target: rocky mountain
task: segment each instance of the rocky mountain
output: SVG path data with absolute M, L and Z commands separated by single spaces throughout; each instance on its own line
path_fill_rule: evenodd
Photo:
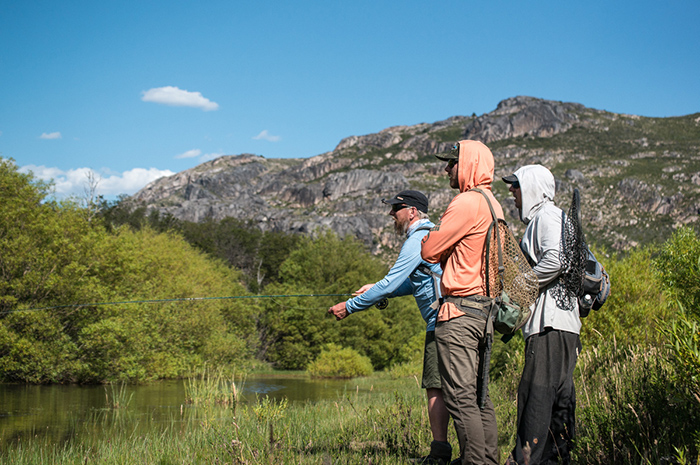
M 250 220 L 264 230 L 310 233 L 326 227 L 341 235 L 352 234 L 368 244 L 375 253 L 397 245 L 387 207 L 380 201 L 408 187 L 426 192 L 430 200 L 431 218 L 436 221 L 456 192 L 449 188 L 443 166 L 433 155 L 448 151 L 457 140 L 472 139 L 484 141 L 494 152 L 497 178 L 493 190 L 510 216 L 509 221 L 517 235 L 524 231 L 513 202 L 501 177 L 526 164 L 539 163 L 551 169 L 557 181 L 557 203 L 566 210 L 570 206 L 572 189 L 578 188 L 582 196 L 582 215 L 588 242 L 618 250 L 665 238 L 680 224 L 698 225 L 700 213 L 700 113 L 673 118 L 654 118 L 619 114 L 588 108 L 580 104 L 552 101 L 520 96 L 501 101 L 494 111 L 478 116 L 456 116 L 433 123 L 391 127 L 374 134 L 346 137 L 330 152 L 302 159 L 271 159 L 251 154 L 224 156 L 171 176 L 155 180 L 127 201 L 190 221 L 231 217 Z

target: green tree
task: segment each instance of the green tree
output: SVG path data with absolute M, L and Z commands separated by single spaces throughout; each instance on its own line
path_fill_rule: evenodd
M 658 271 L 664 290 L 668 292 L 671 297 L 677 299 L 684 309 L 693 315 L 696 319 L 700 320 L 700 239 L 695 231 L 689 227 L 680 227 L 662 247 L 658 256 L 654 261 L 655 267 Z
M 127 198 L 122 198 L 116 202 L 104 202 L 101 211 L 102 216 L 109 229 L 123 225 L 128 225 L 135 229 L 149 227 L 159 232 L 174 231 L 179 232 L 191 244 L 213 257 L 224 260 L 230 267 L 240 270 L 247 288 L 254 293 L 258 293 L 265 286 L 278 280 L 278 269 L 297 244 L 300 236 L 273 231 L 261 231 L 249 221 L 245 221 L 234 218 L 226 218 L 220 221 L 209 219 L 199 223 L 179 220 L 168 214 L 160 214 L 157 210 L 147 211 L 145 207 L 135 205 Z
M 59 204 L 47 198 L 50 187 L 18 171 L 13 162 L 0 159 L 0 335 L 0 375 L 3 380 L 39 382 L 134 380 L 179 376 L 205 362 L 239 363 L 254 352 L 256 307 L 230 299 L 179 301 L 173 299 L 200 297 L 228 297 L 244 295 L 240 274 L 192 247 L 178 234 L 157 232 L 147 227 L 136 231 L 128 227 L 105 229 L 100 221 L 90 221 L 92 214 L 69 202 Z M 165 302 L 108 304 L 139 300 L 161 300 Z
M 599 311 L 591 311 L 588 317 L 582 320 L 581 336 L 584 347 L 589 344 L 596 345 L 603 341 L 615 340 L 620 346 L 637 345 L 649 346 L 657 344 L 660 340 L 658 330 L 658 322 L 670 319 L 675 312 L 669 305 L 668 300 L 662 291 L 662 285 L 652 265 L 652 257 L 655 251 L 653 246 L 632 249 L 626 256 L 613 255 L 609 257 L 605 251 L 597 251 L 596 256 L 606 268 L 611 280 L 611 293 L 604 306 Z
M 664 289 L 677 303 L 680 311 L 677 318 L 667 321 L 661 329 L 671 352 L 676 381 L 689 395 L 700 401 L 700 239 L 695 231 L 688 227 L 682 227 L 676 231 L 664 245 L 654 263 Z M 700 450 L 700 443 L 695 447 Z
M 208 361 L 218 364 L 240 362 L 251 356 L 255 335 L 253 308 L 230 299 L 208 299 L 197 301 L 167 301 L 173 299 L 219 297 L 230 297 L 244 294 L 244 290 L 238 281 L 238 276 L 220 262 L 213 261 L 189 245 L 179 236 L 173 233 L 157 233 L 147 228 L 139 231 L 122 229 L 112 237 L 113 253 L 103 255 L 93 270 L 101 282 L 111 283 L 109 300 L 116 301 L 161 300 L 164 302 L 129 304 L 88 309 L 89 313 L 98 314 L 99 318 L 79 319 L 83 323 L 78 334 L 84 351 L 91 356 L 87 370 L 82 377 L 95 380 L 112 379 L 144 379 L 180 376 Z
M 339 323 L 326 311 L 330 306 L 350 297 L 350 293 L 364 284 L 374 282 L 382 278 L 387 270 L 386 266 L 367 252 L 359 241 L 347 236 L 341 239 L 328 231 L 315 238 L 304 238 L 280 268 L 280 283 L 267 286 L 265 294 L 279 295 L 334 294 L 333 296 L 320 298 L 306 297 L 292 297 L 264 302 L 260 325 L 262 343 L 260 356 L 282 368 L 293 369 L 304 369 L 311 360 L 315 359 L 324 344 L 333 343 L 352 348 L 361 354 L 369 357 L 376 370 L 390 365 L 402 347 L 415 334 L 424 331 L 425 326 L 411 296 L 393 300 L 388 309 L 381 311 L 374 308 L 352 315 Z

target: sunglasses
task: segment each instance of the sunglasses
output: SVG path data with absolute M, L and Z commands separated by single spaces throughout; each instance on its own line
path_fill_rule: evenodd
M 405 208 L 409 208 L 409 206 L 404 204 L 404 205 L 403 205 L 396 204 L 392 205 L 392 210 L 394 213 L 399 211 Z
M 447 168 L 450 169 L 451 169 L 456 165 L 457 165 L 459 160 L 457 159 L 450 159 L 447 164 Z
M 514 190 L 515 189 L 520 189 L 520 186 L 519 181 L 516 181 L 511 184 Z

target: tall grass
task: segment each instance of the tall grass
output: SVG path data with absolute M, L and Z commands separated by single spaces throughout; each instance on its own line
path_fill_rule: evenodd
M 0 453 L 0 463 L 24 464 L 181 464 L 185 463 L 230 464 L 318 464 L 345 463 L 404 464 L 408 458 L 427 454 L 431 438 L 424 391 L 418 386 L 415 375 L 397 379 L 388 372 L 352 381 L 357 387 L 338 393 L 337 399 L 314 402 L 296 403 L 259 398 L 251 402 L 237 402 L 235 409 L 225 407 L 227 403 L 216 401 L 223 389 L 225 398 L 232 399 L 231 377 L 214 370 L 190 380 L 187 397 L 194 400 L 187 409 L 164 423 L 132 415 L 129 409 L 103 410 L 90 421 L 76 423 L 74 438 L 62 442 L 49 437 L 17 441 Z M 667 349 L 639 346 L 618 347 L 613 339 L 584 350 L 579 359 L 576 377 L 578 405 L 577 414 L 577 437 L 573 458 L 575 464 L 637 464 L 699 463 L 700 427 L 700 403 L 680 385 Z M 497 414 L 501 462 L 514 444 L 516 416 L 516 393 L 523 358 L 518 354 L 502 364 L 499 373 L 495 373 L 490 387 Z M 448 438 L 456 452 L 459 448 L 451 427 Z
M 121 409 L 128 408 L 133 398 L 133 392 L 129 393 L 125 383 L 122 383 L 117 386 L 113 383 L 105 386 L 105 397 L 106 407 L 109 409 Z
M 196 463 L 228 464 L 307 463 L 370 463 L 403 464 L 409 456 L 427 452 L 430 438 L 424 395 L 412 379 L 392 380 L 384 379 L 360 380 L 357 390 L 339 393 L 337 400 L 294 404 L 261 398 L 250 404 L 240 404 L 235 412 L 229 408 L 215 408 L 217 415 L 204 422 L 199 414 L 184 419 L 174 418 L 168 423 L 154 426 L 146 433 L 134 424 L 113 427 L 106 423 L 98 430 L 94 424 L 83 424 L 76 440 L 63 443 L 40 439 L 27 443 L 17 443 L 0 454 L 0 463 L 24 464 L 137 464 L 152 463 L 165 464 Z M 369 392 L 364 392 L 367 382 L 384 385 L 381 390 L 370 386 Z M 191 407 L 199 412 L 212 410 L 207 407 Z
M 235 408 L 240 399 L 240 393 L 245 381 L 244 375 L 238 380 L 239 386 L 236 385 L 235 373 L 226 374 L 223 369 L 213 369 L 209 367 L 205 367 L 200 374 L 189 377 L 185 379 L 184 383 L 186 403 L 198 406 L 205 405 L 221 405 Z
M 700 403 L 687 388 L 687 384 L 676 376 L 670 353 L 666 348 L 636 346 L 619 348 L 613 339 L 606 345 L 601 345 L 583 353 L 579 360 L 577 385 L 578 391 L 578 437 L 575 455 L 578 463 L 597 464 L 638 464 L 675 463 L 682 457 L 695 457 L 689 463 L 700 463 Z

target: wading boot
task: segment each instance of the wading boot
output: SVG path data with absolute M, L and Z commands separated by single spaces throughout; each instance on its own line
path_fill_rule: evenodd
M 447 442 L 431 441 L 431 447 L 430 454 L 424 457 L 416 458 L 410 460 L 413 464 L 420 465 L 450 465 L 452 450 L 451 445 Z

